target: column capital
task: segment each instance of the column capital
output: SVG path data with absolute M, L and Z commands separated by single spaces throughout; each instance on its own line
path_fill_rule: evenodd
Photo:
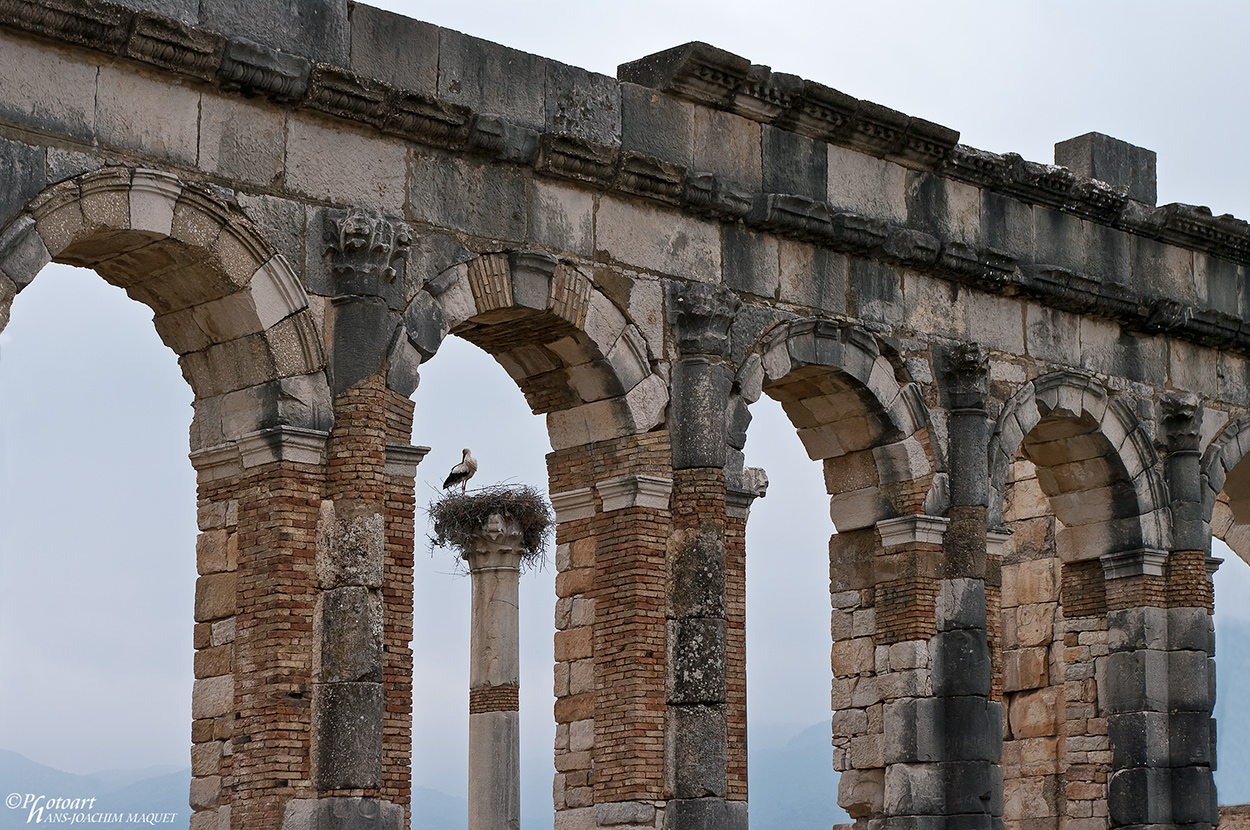
M 1170 393 L 1163 396 L 1162 403 L 1161 433 L 1168 453 L 1198 453 L 1201 435 L 1201 425 L 1203 409 L 1201 401 L 1193 394 Z
M 946 351 L 941 373 L 948 399 L 948 405 L 952 412 L 963 410 L 984 410 L 988 396 L 988 352 L 977 343 L 964 343 Z
M 733 293 L 721 286 L 707 283 L 669 281 L 667 285 L 667 316 L 676 338 L 679 351 L 682 355 L 703 355 L 726 356 L 729 351 L 729 329 L 740 302 Z
M 413 240 L 412 230 L 401 218 L 355 207 L 326 212 L 323 238 L 336 293 L 380 296 L 383 284 L 390 285 L 403 278 L 407 256 Z

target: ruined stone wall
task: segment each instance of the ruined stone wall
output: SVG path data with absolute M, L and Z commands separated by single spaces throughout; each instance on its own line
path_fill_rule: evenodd
M 195 828 L 332 826 L 376 813 L 391 827 L 408 821 L 414 476 L 423 451 L 409 443 L 419 369 L 454 334 L 492 353 L 548 422 L 549 488 L 557 516 L 555 809 L 559 826 L 741 827 L 746 821 L 745 522 L 762 478 L 743 463 L 752 404 L 765 394 L 779 401 L 824 477 L 836 533 L 830 541 L 832 708 L 839 800 L 858 823 L 1005 825 L 1015 828 L 1213 825 L 1209 534 L 1250 554 L 1243 443 L 1250 448 L 1249 226 L 1187 205 L 1154 206 L 1153 153 L 1098 135 L 1057 146 L 1058 167 L 960 146 L 956 132 L 696 43 L 622 66 L 615 80 L 359 5 L 315 2 L 317 14 L 289 19 L 267 4 L 164 2 L 159 9 L 17 0 L 0 7 L 0 327 L 14 297 L 49 260 L 90 267 L 149 307 L 196 394 L 190 446 L 200 485 L 191 794 Z

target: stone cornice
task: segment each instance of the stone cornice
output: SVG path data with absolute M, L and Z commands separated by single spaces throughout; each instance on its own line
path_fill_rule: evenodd
M 639 507 L 664 510 L 669 509 L 669 500 L 673 484 L 672 479 L 643 475 L 631 475 L 606 479 L 597 483 L 596 489 L 601 497 L 604 513 L 634 507 Z
M 1164 551 L 1152 549 L 1141 549 L 1129 551 L 1105 554 L 1099 557 L 1103 566 L 1105 579 L 1111 579 L 1138 576 L 1163 576 L 1168 554 Z
M 557 493 L 551 493 L 549 497 L 557 523 L 593 518 L 595 514 L 594 495 L 593 489 L 588 487 Z
M 908 544 L 941 544 L 950 522 L 949 518 L 924 515 L 910 515 L 877 522 L 876 527 L 880 535 L 883 549 Z
M 388 444 L 385 448 L 385 475 L 392 476 L 402 476 L 408 478 L 415 478 L 415 473 L 418 466 L 430 450 L 430 447 L 401 444 Z
M 100 0 L 89 4 L 54 0 L 0 0 L 0 26 L 141 62 L 150 67 L 214 84 L 224 90 L 256 95 L 360 123 L 426 145 L 479 154 L 532 167 L 536 173 L 677 206 L 692 213 L 751 226 L 851 254 L 903 266 L 995 293 L 1027 296 L 1049 307 L 1112 318 L 1130 330 L 1166 334 L 1208 346 L 1250 353 L 1250 326 L 1235 316 L 1162 297 L 1144 296 L 1091 275 L 1045 265 L 1023 265 L 1000 251 L 969 245 L 841 210 L 835 205 L 790 194 L 746 192 L 714 175 L 563 133 L 543 133 L 430 96 L 243 40 L 232 40 L 210 30 Z M 1250 266 L 1250 224 L 1230 216 L 1213 217 L 1207 208 L 1176 204 L 1154 208 L 1126 198 L 1121 190 L 1058 167 L 956 145 L 958 133 L 796 77 L 780 74 L 704 44 L 690 44 L 655 56 L 661 68 L 622 69 L 622 79 L 650 83 L 671 94 L 843 146 L 1146 237 Z

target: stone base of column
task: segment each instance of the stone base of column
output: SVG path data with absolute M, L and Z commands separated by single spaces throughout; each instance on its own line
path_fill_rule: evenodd
M 665 808 L 664 823 L 665 830 L 747 830 L 748 824 L 747 801 L 731 801 L 718 797 L 701 798 L 669 800 Z
M 356 797 L 331 797 L 319 799 L 293 799 L 287 802 L 281 830 L 404 830 L 405 812 L 402 806 L 378 798 Z

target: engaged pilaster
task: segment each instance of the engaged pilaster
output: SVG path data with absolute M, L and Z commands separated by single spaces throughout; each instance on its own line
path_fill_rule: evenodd
M 738 585 L 727 592 L 726 425 L 733 375 L 728 359 L 729 329 L 738 303 L 734 296 L 723 288 L 702 283 L 672 284 L 668 292 L 668 311 L 680 355 L 673 368 L 672 413 L 673 529 L 668 548 L 669 579 L 666 696 L 669 715 L 666 742 L 666 777 L 671 798 L 666 809 L 666 825 L 673 830 L 710 827 L 746 828 L 746 802 L 729 800 L 728 613 L 727 595 L 736 593 Z

